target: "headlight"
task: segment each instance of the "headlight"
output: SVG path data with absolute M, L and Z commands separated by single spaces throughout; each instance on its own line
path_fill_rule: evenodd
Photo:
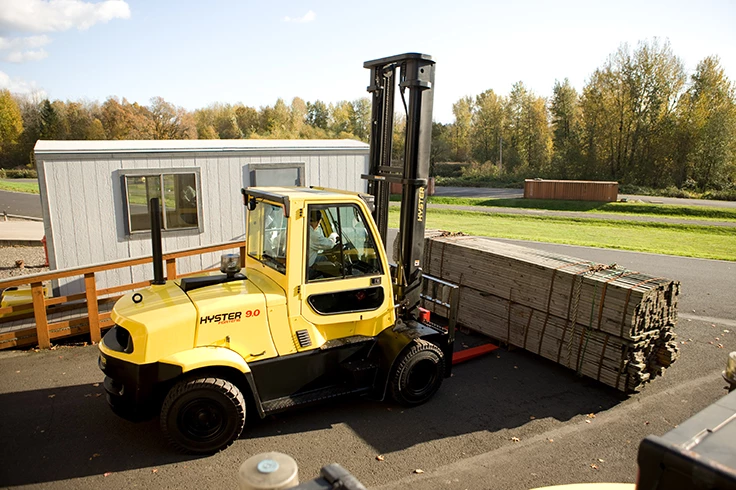
M 133 340 L 128 330 L 116 324 L 105 336 L 104 339 L 105 344 L 110 350 L 129 354 L 133 352 L 134 347 L 133 344 Z

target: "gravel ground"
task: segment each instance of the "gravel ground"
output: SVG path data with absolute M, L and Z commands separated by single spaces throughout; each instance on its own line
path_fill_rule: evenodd
M 8 246 L 0 245 L 0 281 L 13 277 L 44 272 L 48 272 L 49 268 L 44 266 L 45 262 L 45 254 L 42 246 Z M 9 221 L 27 221 L 22 219 L 10 218 Z M 22 261 L 22 266 L 19 266 L 17 261 Z
M 7 279 L 13 277 L 49 271 L 48 267 L 44 267 L 45 257 L 43 246 L 0 246 L 0 280 Z M 23 261 L 23 266 L 19 267 L 16 261 Z

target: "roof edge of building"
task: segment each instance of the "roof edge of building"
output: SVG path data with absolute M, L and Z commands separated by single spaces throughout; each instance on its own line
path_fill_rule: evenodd
M 334 140 L 281 140 L 252 139 L 248 140 L 38 140 L 34 148 L 35 154 L 139 153 L 211 152 L 246 152 L 270 150 L 275 151 L 364 150 L 369 150 L 369 144 L 356 140 L 344 139 Z

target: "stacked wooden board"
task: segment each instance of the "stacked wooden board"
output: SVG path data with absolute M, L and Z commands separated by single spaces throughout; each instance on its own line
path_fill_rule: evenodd
M 661 374 L 679 355 L 673 328 L 676 322 L 679 282 L 627 270 L 614 264 L 605 265 L 483 238 L 429 232 L 425 241 L 424 272 L 460 286 L 458 322 L 465 327 L 481 332 L 502 342 L 525 349 L 627 393 L 638 391 L 644 383 Z M 437 307 L 427 304 L 428 309 L 442 313 Z

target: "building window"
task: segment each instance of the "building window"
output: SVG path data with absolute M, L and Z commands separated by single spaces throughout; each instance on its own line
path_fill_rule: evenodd
M 167 173 L 155 172 L 143 174 L 127 174 L 123 176 L 129 228 L 130 233 L 150 231 L 150 218 L 148 204 L 152 198 L 160 197 L 162 204 L 162 226 L 164 230 L 174 230 L 200 228 L 200 207 L 198 197 L 198 175 L 194 172 L 173 172 Z
M 279 163 L 277 164 L 257 164 L 251 165 L 250 178 L 250 186 L 267 187 L 281 187 L 304 186 L 304 163 Z

